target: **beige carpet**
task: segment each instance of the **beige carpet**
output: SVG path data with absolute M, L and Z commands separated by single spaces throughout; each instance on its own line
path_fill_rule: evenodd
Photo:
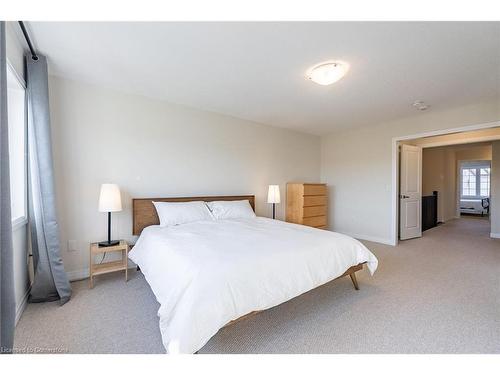
M 333 282 L 279 306 L 221 330 L 199 353 L 500 353 L 500 239 L 489 239 L 489 222 L 475 218 L 462 218 L 427 231 L 422 238 L 402 242 L 398 247 L 393 247 L 365 242 L 380 260 L 379 269 L 373 278 L 365 270 L 358 276 L 361 290 L 356 292 L 348 278 Z M 29 304 L 16 329 L 15 346 L 19 349 L 54 350 L 77 353 L 163 353 L 156 312 L 159 307 L 142 275 L 132 271 L 131 280 L 125 285 L 122 275 L 109 275 L 98 279 L 93 290 L 89 290 L 86 281 L 73 283 L 74 296 L 70 302 L 61 307 L 57 303 Z

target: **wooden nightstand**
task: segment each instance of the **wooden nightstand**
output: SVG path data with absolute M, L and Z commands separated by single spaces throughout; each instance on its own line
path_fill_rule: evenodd
M 103 247 L 99 247 L 97 243 L 90 243 L 90 270 L 89 287 L 93 289 L 93 280 L 94 276 L 100 275 L 112 272 L 121 271 L 125 270 L 125 281 L 129 280 L 128 279 L 128 256 L 129 246 L 126 240 L 120 240 L 119 244 L 115 246 Z M 100 254 L 107 252 L 117 252 L 117 251 L 121 252 L 122 258 L 121 260 L 108 262 L 100 264 L 95 264 L 94 259 L 95 255 Z

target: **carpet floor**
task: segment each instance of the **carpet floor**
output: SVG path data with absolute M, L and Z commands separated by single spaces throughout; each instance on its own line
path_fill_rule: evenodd
M 500 353 L 500 239 L 489 239 L 489 221 L 469 217 L 451 221 L 425 232 L 422 238 L 405 241 L 394 247 L 369 242 L 364 242 L 379 259 L 379 268 L 372 278 L 366 270 L 359 272 L 360 291 L 355 291 L 347 277 L 318 288 L 281 305 L 248 318 L 221 330 L 201 349 L 199 353 Z M 82 353 L 164 353 L 156 314 L 159 306 L 141 272 L 131 272 L 129 283 L 124 283 L 122 274 L 112 274 L 97 278 L 94 289 L 90 290 L 86 280 L 73 283 L 73 298 L 61 307 L 58 302 L 28 305 L 16 329 L 15 346 L 18 352 L 31 351 Z

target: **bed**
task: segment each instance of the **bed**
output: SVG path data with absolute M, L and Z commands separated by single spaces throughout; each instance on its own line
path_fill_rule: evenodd
M 146 199 L 133 199 L 133 234 L 140 235 L 128 257 L 139 266 L 160 305 L 158 313 L 163 344 L 168 353 L 196 353 L 221 328 L 246 316 L 278 305 L 337 278 L 349 275 L 356 289 L 358 288 L 355 273 L 366 265 L 372 275 L 375 271 L 378 263 L 376 257 L 360 242 L 348 236 L 328 231 L 261 217 L 198 221 L 175 226 L 161 227 L 153 202 L 230 201 L 247 200 L 255 210 L 255 197 L 250 196 L 228 196 Z

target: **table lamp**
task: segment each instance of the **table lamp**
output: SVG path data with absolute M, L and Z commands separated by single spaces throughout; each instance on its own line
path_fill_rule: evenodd
M 275 219 L 275 205 L 280 203 L 280 194 L 279 185 L 269 185 L 267 202 L 273 205 L 273 219 Z
M 122 210 L 121 198 L 120 191 L 118 185 L 114 184 L 102 184 L 101 187 L 99 201 L 99 212 L 108 212 L 108 240 L 106 241 L 99 242 L 99 247 L 105 247 L 114 246 L 120 243 L 118 240 L 111 240 L 111 212 L 117 212 Z

